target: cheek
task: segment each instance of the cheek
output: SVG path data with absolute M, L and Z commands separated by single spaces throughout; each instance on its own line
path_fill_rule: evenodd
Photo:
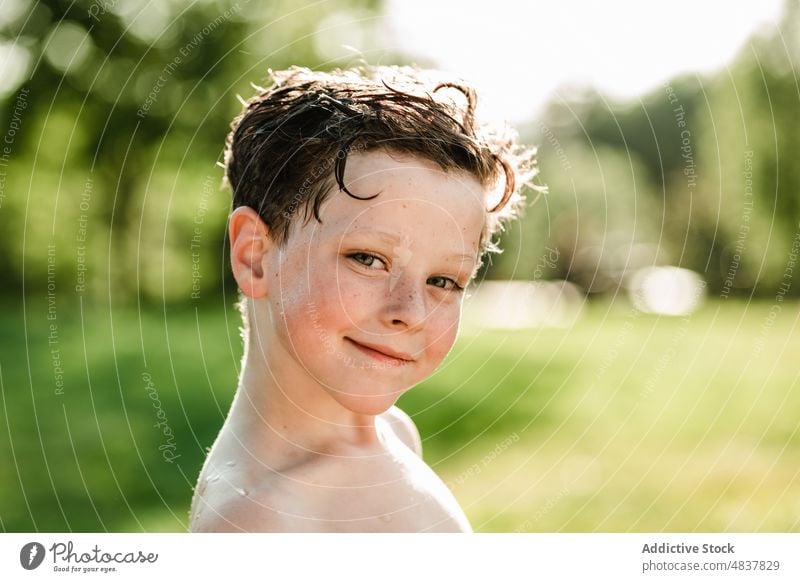
M 273 274 L 274 288 L 278 292 L 270 297 L 270 301 L 275 330 L 278 336 L 289 352 L 300 350 L 303 355 L 308 348 L 317 349 L 320 345 L 332 342 L 326 324 L 330 317 L 328 299 L 321 290 L 325 274 L 321 272 L 319 266 L 309 262 L 307 257 L 300 253 L 294 253 L 283 257 Z
M 377 276 L 368 277 L 353 270 L 341 260 L 316 279 L 312 291 L 313 303 L 330 316 L 330 321 L 341 329 L 365 327 L 365 331 L 375 331 L 375 318 L 386 302 L 386 291 L 387 281 Z
M 287 332 L 292 340 L 305 344 L 322 342 L 328 344 L 336 339 L 335 336 L 356 325 L 363 319 L 363 314 L 368 310 L 369 290 L 353 281 L 352 273 L 338 272 L 334 269 L 329 269 L 325 272 L 320 268 L 304 273 L 290 282 L 286 282 L 279 308 L 279 315 Z
M 437 367 L 445 358 L 453 346 L 457 337 L 461 311 L 460 302 L 452 305 L 441 305 L 430 315 L 428 330 L 428 354 Z

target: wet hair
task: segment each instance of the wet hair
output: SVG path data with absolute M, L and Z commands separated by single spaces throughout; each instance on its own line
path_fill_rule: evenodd
M 487 205 L 487 218 L 481 240 L 481 253 L 498 250 L 492 239 L 508 220 L 519 214 L 523 200 L 521 189 L 536 175 L 535 149 L 518 146 L 515 135 L 507 126 L 480 123 L 475 116 L 477 99 L 475 90 L 464 83 L 437 72 L 410 67 L 379 66 L 320 72 L 297 67 L 282 71 L 270 71 L 271 84 L 266 88 L 256 87 L 258 93 L 244 103 L 244 110 L 233 122 L 226 143 L 225 160 L 226 178 L 233 191 L 233 207 L 247 206 L 256 210 L 275 240 L 284 245 L 290 235 L 291 226 L 300 214 L 304 220 L 320 219 L 320 207 L 336 185 L 338 190 L 356 198 L 343 181 L 348 154 L 378 150 L 419 157 L 434 162 L 445 171 L 460 171 L 473 176 L 498 202 Z

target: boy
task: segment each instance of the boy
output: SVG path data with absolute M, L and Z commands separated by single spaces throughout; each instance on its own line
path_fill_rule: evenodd
M 238 389 L 229 414 L 200 474 L 190 514 L 191 531 L 332 532 L 468 532 L 470 524 L 450 491 L 422 459 L 420 438 L 413 421 L 393 404 L 401 394 L 433 373 L 456 340 L 464 290 L 504 220 L 513 216 L 521 200 L 520 185 L 533 175 L 533 151 L 519 151 L 512 138 L 474 120 L 475 92 L 456 82 L 437 82 L 432 73 L 410 68 L 379 67 L 320 73 L 298 68 L 272 74 L 273 85 L 252 98 L 232 126 L 225 157 L 226 177 L 232 188 L 234 209 L 229 222 L 231 266 L 242 295 L 244 357 Z

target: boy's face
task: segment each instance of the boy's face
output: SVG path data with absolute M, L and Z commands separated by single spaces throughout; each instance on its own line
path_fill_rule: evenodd
M 267 362 L 278 355 L 290 359 L 293 370 L 316 380 L 338 402 L 355 413 L 378 414 L 388 409 L 404 391 L 432 374 L 456 340 L 464 291 L 476 265 L 485 217 L 486 193 L 477 180 L 463 173 L 446 173 L 430 161 L 376 151 L 349 156 L 344 181 L 349 191 L 362 198 L 379 194 L 369 201 L 355 199 L 336 189 L 321 208 L 321 223 L 294 218 L 287 245 L 271 249 L 264 260 L 270 288 L 265 300 L 272 318 L 257 318 L 255 325 Z

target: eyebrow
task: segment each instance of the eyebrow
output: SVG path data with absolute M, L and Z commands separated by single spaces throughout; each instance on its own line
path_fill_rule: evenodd
M 344 238 L 348 238 L 361 235 L 374 236 L 389 244 L 396 245 L 402 242 L 402 237 L 392 233 L 377 229 L 365 228 L 347 232 L 344 236 Z M 473 262 L 477 262 L 477 256 L 467 253 L 452 253 L 446 258 L 451 258 L 465 260 L 469 260 Z

